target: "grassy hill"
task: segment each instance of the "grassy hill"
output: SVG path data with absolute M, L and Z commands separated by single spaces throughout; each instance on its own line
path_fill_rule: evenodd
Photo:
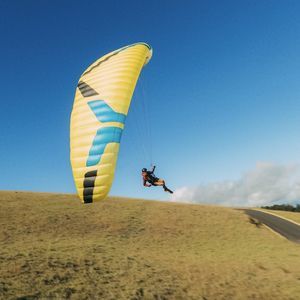
M 300 291 L 300 247 L 280 237 L 264 227 L 257 227 L 251 223 L 243 211 L 219 207 L 181 204 L 111 197 L 105 201 L 89 205 L 83 205 L 75 195 L 20 192 L 0 192 L 0 299 L 39 299 L 43 298 L 68 299 L 204 299 L 299 299 Z

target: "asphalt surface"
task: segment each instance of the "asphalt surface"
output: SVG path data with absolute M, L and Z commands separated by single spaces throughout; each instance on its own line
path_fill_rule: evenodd
M 249 215 L 251 217 L 257 220 L 271 228 L 273 230 L 290 240 L 297 243 L 300 243 L 300 226 L 294 223 L 288 221 L 279 217 L 260 211 L 248 209 L 244 209 L 245 213 Z

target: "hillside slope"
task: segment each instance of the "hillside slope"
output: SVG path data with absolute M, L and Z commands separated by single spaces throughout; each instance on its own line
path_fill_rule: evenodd
M 257 227 L 249 222 L 248 217 L 241 211 L 219 207 L 181 204 L 111 197 L 105 201 L 89 205 L 82 205 L 75 195 L 20 192 L 0 192 L 0 299 L 13 299 L 67 298 L 76 299 L 268 299 L 299 299 L 300 291 L 300 250 L 299 246 L 279 237 L 264 227 Z

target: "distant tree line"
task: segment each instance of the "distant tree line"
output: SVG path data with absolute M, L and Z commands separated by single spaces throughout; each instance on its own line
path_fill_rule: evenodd
M 300 212 L 300 204 L 298 204 L 295 206 L 288 204 L 274 204 L 276 205 L 268 206 L 262 206 L 261 208 L 273 210 L 289 211 L 294 212 Z

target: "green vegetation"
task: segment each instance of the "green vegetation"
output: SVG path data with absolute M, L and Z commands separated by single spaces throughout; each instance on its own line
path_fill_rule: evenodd
M 299 299 L 300 291 L 300 246 L 280 237 L 264 227 L 252 225 L 243 211 L 220 207 L 181 204 L 153 201 L 137 200 L 113 197 L 91 205 L 82 205 L 75 195 L 15 192 L 0 192 L 0 299 L 159 299 Z
M 265 209 L 276 210 L 287 211 L 296 212 L 300 212 L 300 204 L 298 204 L 295 206 L 288 204 L 274 204 L 276 205 L 268 206 L 262 206 L 261 208 Z

